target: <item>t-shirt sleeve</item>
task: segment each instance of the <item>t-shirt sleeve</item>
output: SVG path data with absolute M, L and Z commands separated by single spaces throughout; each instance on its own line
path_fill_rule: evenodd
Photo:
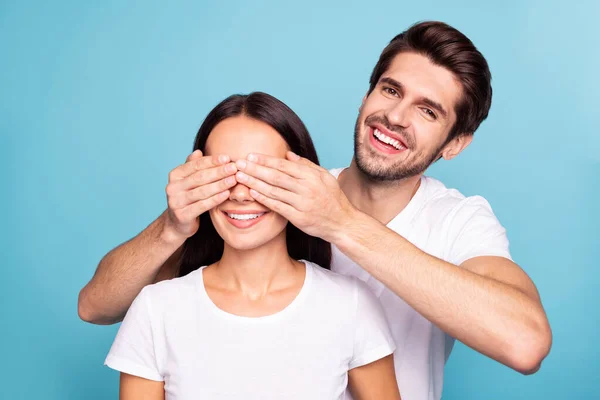
M 356 311 L 356 325 L 354 341 L 353 356 L 349 364 L 349 369 L 351 369 L 371 363 L 393 353 L 395 349 L 395 345 L 384 313 L 381 305 L 379 301 L 363 282 L 356 279 L 357 306 Z
M 113 369 L 129 374 L 156 381 L 162 381 L 164 380 L 159 371 L 155 351 L 154 333 L 152 327 L 152 320 L 153 316 L 151 308 L 150 296 L 148 287 L 145 287 L 136 298 L 129 309 L 121 325 L 104 364 Z
M 476 196 L 465 199 L 456 213 L 451 223 L 450 235 L 454 236 L 454 240 L 450 240 L 449 257 L 449 261 L 455 265 L 459 265 L 469 259 L 480 256 L 497 256 L 511 259 L 509 248 L 509 243 L 505 229 L 500 223 L 493 212 L 491 206 L 483 197 Z

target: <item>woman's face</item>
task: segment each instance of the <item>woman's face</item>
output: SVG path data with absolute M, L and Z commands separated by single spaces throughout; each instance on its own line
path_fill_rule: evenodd
M 287 220 L 254 200 L 248 187 L 239 183 L 230 190 L 230 198 L 209 212 L 211 219 L 216 230 L 228 245 L 238 250 L 247 250 L 256 248 L 284 234 L 284 230 L 287 224 Z M 217 124 L 208 137 L 205 148 L 205 155 L 226 154 L 234 161 L 245 158 L 250 153 L 259 153 L 281 158 L 285 158 L 286 153 L 289 149 L 287 144 L 277 131 L 266 123 L 243 116 L 239 116 L 226 119 Z

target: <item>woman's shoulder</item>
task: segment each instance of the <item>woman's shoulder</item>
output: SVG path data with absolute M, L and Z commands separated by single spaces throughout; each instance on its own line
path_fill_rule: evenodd
M 343 292 L 347 294 L 352 293 L 356 293 L 357 290 L 360 290 L 361 283 L 356 277 L 342 274 L 320 267 L 318 264 L 307 262 L 312 268 L 315 282 L 315 284 L 322 287 L 320 289 L 326 290 L 329 292 Z
M 164 302 L 182 298 L 196 293 L 198 283 L 201 278 L 201 269 L 198 269 L 184 276 L 161 281 L 147 286 L 143 288 L 142 293 L 152 301 L 157 301 Z

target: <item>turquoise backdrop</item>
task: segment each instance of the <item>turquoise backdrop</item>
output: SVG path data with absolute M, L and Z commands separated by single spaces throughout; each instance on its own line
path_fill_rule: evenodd
M 598 258 L 600 177 L 599 134 L 600 53 L 598 49 L 600 1 L 419 1 L 230 1 L 137 1 L 80 2 L 0 1 L 0 176 L 2 187 L 1 273 L 0 284 L 1 328 L 0 399 L 105 399 L 118 397 L 118 374 L 102 364 L 118 326 L 100 327 L 81 322 L 77 315 L 77 292 L 91 277 L 100 258 L 113 247 L 138 233 L 164 209 L 167 174 L 189 154 L 196 130 L 208 111 L 228 94 L 258 90 L 269 92 L 290 105 L 308 124 L 325 167 L 345 166 L 351 159 L 353 125 L 373 67 L 382 48 L 392 37 L 418 20 L 435 19 L 450 23 L 467 34 L 487 57 L 493 74 L 494 99 L 490 115 L 477 132 L 473 144 L 456 160 L 436 164 L 429 173 L 468 195 L 485 195 L 507 229 L 514 257 L 537 283 L 554 332 L 554 347 L 539 373 L 525 377 L 458 344 L 447 365 L 444 399 L 598 399 L 595 380 L 600 372 L 600 351 L 593 345 L 600 323 Z

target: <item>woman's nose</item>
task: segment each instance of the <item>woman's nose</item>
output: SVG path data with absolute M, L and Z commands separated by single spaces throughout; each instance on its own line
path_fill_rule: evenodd
M 254 198 L 250 194 L 250 189 L 246 186 L 239 183 L 231 189 L 230 188 L 230 193 L 229 200 L 239 202 L 241 203 L 254 201 Z

